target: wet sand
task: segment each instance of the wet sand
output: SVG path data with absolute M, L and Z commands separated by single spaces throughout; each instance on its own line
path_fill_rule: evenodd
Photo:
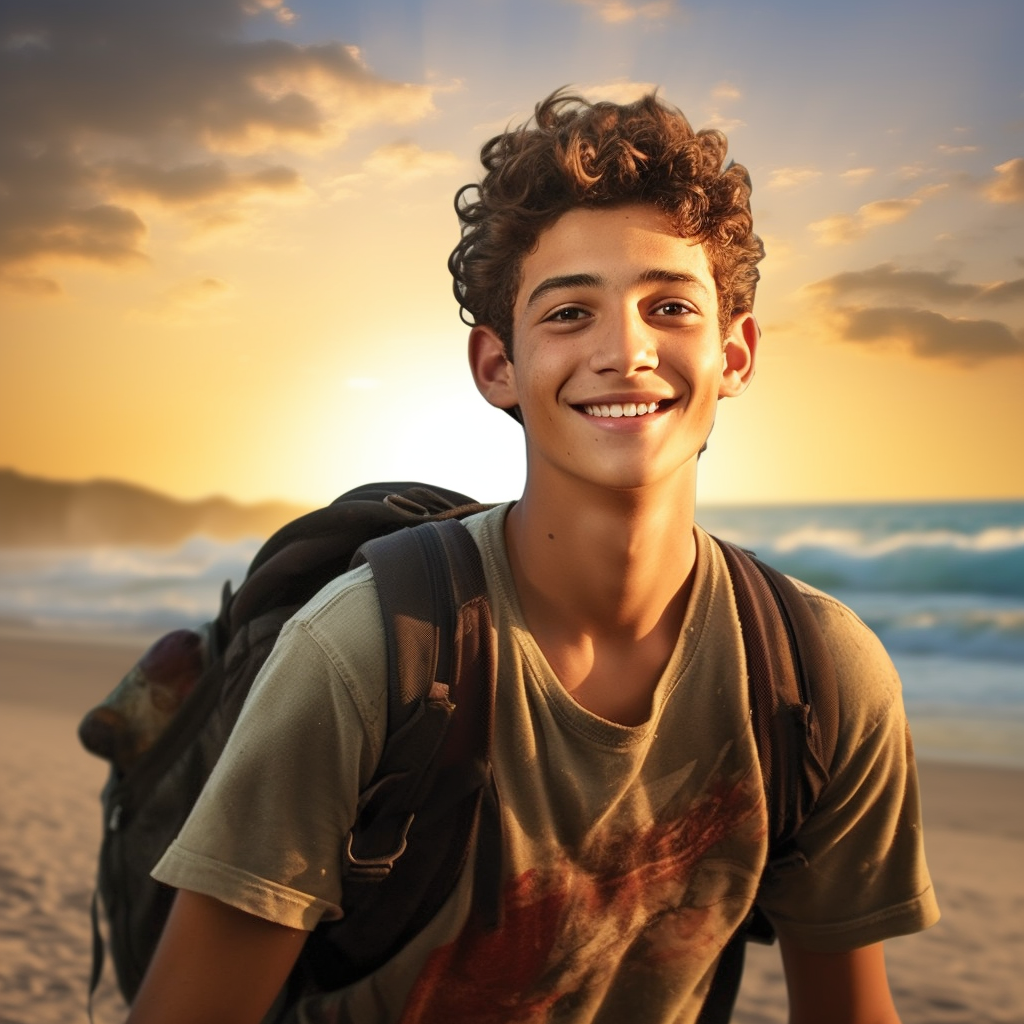
M 98 795 L 106 776 L 105 764 L 82 751 L 75 733 L 82 714 L 101 699 L 134 662 L 146 643 L 90 643 L 8 631 L 0 633 L 0 774 L 5 798 L 0 802 L 0 1024 L 79 1024 L 86 1021 L 86 995 L 91 956 L 90 904 L 100 830 Z M 1024 872 L 1024 772 L 926 763 L 921 766 L 929 860 L 944 919 L 928 932 L 887 942 L 890 979 L 904 1024 L 1022 1024 L 1024 1020 Z M 785 1024 L 785 990 L 776 948 L 751 947 L 735 1024 Z M 96 1002 L 96 1024 L 122 1020 L 124 1013 L 108 968 Z

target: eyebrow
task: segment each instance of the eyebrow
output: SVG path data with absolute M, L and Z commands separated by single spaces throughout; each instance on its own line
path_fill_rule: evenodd
M 593 288 L 600 287 L 606 283 L 602 276 L 593 274 L 580 273 L 550 277 L 544 280 L 531 292 L 525 308 L 528 309 L 545 294 L 556 289 L 569 288 Z M 651 268 L 640 274 L 634 283 L 639 286 L 654 283 L 679 283 L 699 288 L 706 294 L 710 294 L 706 286 L 700 279 L 689 273 L 658 268 Z
M 545 294 L 553 290 L 564 288 L 599 287 L 604 283 L 604 279 L 598 275 L 581 273 L 557 276 L 545 279 L 531 292 L 526 304 L 527 310 Z

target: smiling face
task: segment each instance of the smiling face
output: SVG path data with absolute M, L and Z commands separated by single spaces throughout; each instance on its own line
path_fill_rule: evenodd
M 540 235 L 537 246 L 525 259 L 513 313 L 514 363 L 508 361 L 494 330 L 481 326 L 471 332 L 471 360 L 478 387 L 491 403 L 504 408 L 519 405 L 527 440 L 528 486 L 586 482 L 609 489 L 633 489 L 668 480 L 693 487 L 697 456 L 712 428 L 718 398 L 742 393 L 752 372 L 757 330 L 751 314 L 738 315 L 723 338 L 719 326 L 716 287 L 703 246 L 674 235 L 665 215 L 652 206 L 631 205 L 606 209 L 580 208 L 568 212 Z

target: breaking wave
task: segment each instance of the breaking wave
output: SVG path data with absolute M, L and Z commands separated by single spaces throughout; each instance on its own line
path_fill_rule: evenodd
M 751 549 L 782 570 L 845 601 L 875 630 L 891 652 L 1024 664 L 1024 502 L 925 504 L 708 509 L 701 519 L 710 530 Z
M 244 578 L 247 567 L 260 545 L 258 539 L 225 543 L 195 536 L 176 548 L 101 547 L 81 549 L 0 549 L 0 620 L 40 627 L 111 632 L 150 632 L 154 634 L 177 627 L 197 625 L 217 615 L 223 583 L 230 580 L 237 586 Z
M 710 531 L 748 547 L 779 568 L 845 601 L 871 626 L 894 655 L 935 656 L 1024 665 L 1024 502 L 953 504 L 739 507 L 702 509 L 699 519 Z M 200 624 L 216 615 L 224 581 L 239 585 L 260 543 L 257 539 L 229 543 L 196 536 L 174 549 L 115 547 L 70 550 L 0 549 L 0 620 L 52 627 L 158 633 L 180 626 Z

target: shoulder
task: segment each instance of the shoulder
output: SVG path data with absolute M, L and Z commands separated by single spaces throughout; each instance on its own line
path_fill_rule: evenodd
M 463 522 L 486 558 L 487 553 L 497 549 L 504 553 L 505 548 L 504 531 L 504 526 L 507 514 L 515 502 L 505 502 L 465 518 Z
M 797 578 L 787 576 L 806 605 L 819 629 L 835 672 L 840 732 L 837 754 L 841 755 L 844 747 L 847 752 L 880 725 L 896 725 L 903 717 L 900 680 L 892 661 L 878 637 L 857 613 L 837 598 Z M 715 543 L 716 574 L 728 580 L 729 576 L 724 557 Z
M 506 502 L 466 518 L 463 522 L 479 549 L 487 582 L 493 614 L 500 617 L 509 609 L 516 609 L 518 605 L 509 562 L 504 528 L 508 512 L 514 503 Z
M 303 633 L 332 661 L 345 661 L 362 647 L 377 648 L 373 657 L 378 658 L 383 655 L 383 622 L 373 578 L 368 566 L 364 565 L 343 574 L 326 585 L 292 617 L 286 627 L 286 631 Z
M 386 649 L 384 623 L 371 568 L 365 564 L 334 578 L 296 612 L 283 629 L 275 654 L 279 655 L 293 649 L 323 663 L 347 680 L 367 680 L 379 682 L 378 691 L 386 689 Z M 467 518 L 464 523 L 480 549 L 489 577 L 501 574 L 493 568 L 506 562 L 503 523 L 509 505 L 501 505 Z
M 861 667 L 874 662 L 883 663 L 887 670 L 892 668 L 891 662 L 881 642 L 869 626 L 849 607 L 834 597 L 794 577 L 788 577 L 811 609 L 837 663 L 844 664 L 851 661 Z
M 810 816 L 802 823 L 796 842 L 806 860 L 804 867 L 770 873 L 759 898 L 781 937 L 808 950 L 830 953 L 866 946 L 896 935 L 921 930 L 936 919 L 937 911 L 923 854 L 918 785 L 898 674 L 882 643 L 854 611 L 832 596 L 794 579 L 821 630 L 835 673 L 838 726 L 835 751 L 827 772 L 827 781 Z M 812 694 L 812 709 L 821 694 Z
M 379 747 L 387 705 L 387 657 L 382 617 L 371 573 L 365 565 L 332 580 L 286 622 L 271 653 L 256 680 L 248 703 L 289 711 L 301 723 L 331 707 L 337 720 L 350 719 L 352 708 Z
M 835 669 L 841 718 L 846 730 L 861 733 L 870 731 L 889 718 L 895 706 L 899 705 L 902 718 L 901 685 L 896 668 L 882 643 L 870 627 L 849 607 L 834 597 L 802 581 L 790 577 L 811 610 L 821 630 Z

